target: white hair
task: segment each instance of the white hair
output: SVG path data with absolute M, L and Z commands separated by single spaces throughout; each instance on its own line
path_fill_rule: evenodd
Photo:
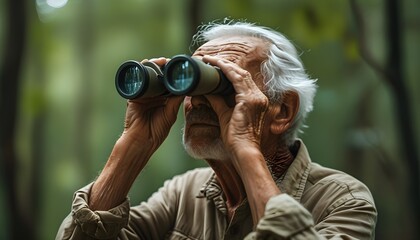
M 267 60 L 263 61 L 260 68 L 262 76 L 264 77 L 265 91 L 268 97 L 271 102 L 281 102 L 284 94 L 288 91 L 292 91 L 298 94 L 300 103 L 298 112 L 289 130 L 282 136 L 286 144 L 291 145 L 305 126 L 304 123 L 308 113 L 313 110 L 313 101 L 316 90 L 316 80 L 310 78 L 306 73 L 296 49 L 288 39 L 280 33 L 268 28 L 245 22 L 236 22 L 230 21 L 226 23 L 211 23 L 201 26 L 198 32 L 193 38 L 193 43 L 203 43 L 217 38 L 235 35 L 256 37 L 268 41 L 271 45 L 267 54 Z

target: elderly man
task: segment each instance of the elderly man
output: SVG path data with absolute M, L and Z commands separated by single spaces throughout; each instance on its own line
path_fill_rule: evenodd
M 312 109 L 312 103 L 316 88 L 315 81 L 308 78 L 293 46 L 284 36 L 267 28 L 239 22 L 226 24 L 211 24 L 201 29 L 194 39 L 206 42 L 194 52 L 193 56 L 211 65 L 219 67 L 232 84 L 236 93 L 226 96 L 214 95 L 141 98 L 128 101 L 124 132 L 115 145 L 107 163 L 95 182 L 76 192 L 71 213 L 63 222 L 56 239 L 282 239 L 373 239 L 377 213 L 372 196 L 365 185 L 347 174 L 312 163 L 304 143 L 297 136 L 307 115 Z M 195 158 L 204 159 L 210 167 L 192 170 L 165 182 L 163 186 L 144 203 L 130 207 L 127 195 L 135 179 L 167 136 L 183 100 L 185 122 L 183 140 L 186 151 Z M 168 61 L 164 57 L 148 60 L 162 66 Z

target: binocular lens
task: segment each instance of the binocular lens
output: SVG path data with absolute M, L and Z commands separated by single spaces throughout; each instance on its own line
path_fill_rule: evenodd
M 140 89 L 143 84 L 144 80 L 144 76 L 140 73 L 140 69 L 136 66 L 132 67 L 130 67 L 126 69 L 123 80 L 120 84 L 120 88 L 122 92 L 123 91 L 125 95 L 132 95 L 136 93 Z
M 167 91 L 161 80 L 162 72 L 159 66 L 151 62 L 140 63 L 135 61 L 130 60 L 122 64 L 119 68 L 116 75 L 115 82 L 118 93 L 123 97 L 127 99 L 134 99 L 138 97 L 152 97 L 162 95 L 168 92 Z
M 197 76 L 196 69 L 193 64 L 189 59 L 178 59 L 180 60 L 174 59 L 176 60 L 172 60 L 171 64 L 167 66 L 168 70 L 166 71 L 167 75 L 165 75 L 165 83 L 169 89 L 176 93 L 180 94 L 188 92 L 196 81 L 195 79 Z
M 118 93 L 123 97 L 127 99 L 133 99 L 137 97 L 147 83 L 149 77 L 147 71 L 143 68 L 145 67 L 134 61 L 127 61 L 120 66 L 117 72 L 116 76 L 116 80 L 115 82 Z

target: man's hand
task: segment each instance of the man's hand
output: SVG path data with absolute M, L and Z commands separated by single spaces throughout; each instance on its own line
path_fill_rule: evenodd
M 127 195 L 133 183 L 152 155 L 165 139 L 169 133 L 170 129 L 176 120 L 179 107 L 183 99 L 183 96 L 172 96 L 170 97 L 140 98 L 128 101 L 125 121 L 124 132 L 115 145 L 109 158 L 104 168 L 92 187 L 89 204 L 92 210 L 107 210 L 123 202 Z M 168 59 L 162 58 L 149 60 L 161 66 L 165 64 Z
M 166 138 L 169 133 L 170 129 L 176 120 L 179 107 L 184 97 L 182 96 L 169 96 L 171 97 L 161 96 L 163 97 L 141 98 L 130 100 L 128 100 L 124 127 L 123 138 L 126 138 L 141 149 L 146 147 L 150 151 L 155 151 Z M 144 60 L 141 62 L 151 61 L 162 67 L 167 62 L 167 58 L 157 58 L 159 59 Z
M 248 147 L 260 149 L 262 130 L 266 112 L 269 106 L 269 100 L 262 92 L 255 83 L 251 74 L 234 63 L 223 59 L 211 56 L 205 56 L 202 60 L 218 67 L 223 71 L 227 78 L 231 81 L 236 93 L 235 98 L 235 104 L 234 108 L 227 106 L 224 100 L 218 97 L 208 95 L 207 98 L 211 99 L 212 107 L 219 117 L 221 129 L 222 138 L 228 151 L 235 153 Z
M 269 106 L 269 101 L 256 84 L 250 73 L 234 63 L 220 58 L 208 56 L 204 56 L 202 60 L 220 68 L 231 82 L 236 92 L 235 101 L 235 106 L 232 108 L 226 105 L 225 101 L 221 98 L 216 96 L 206 96 L 217 114 L 219 118 L 222 138 L 227 151 L 231 154 L 231 160 L 243 183 L 251 210 L 255 227 L 259 220 L 263 216 L 266 204 L 270 198 L 281 193 L 281 192 L 274 181 L 268 168 L 261 149 L 261 137 L 263 133 L 264 123 Z M 256 79 L 261 83 L 263 79 Z

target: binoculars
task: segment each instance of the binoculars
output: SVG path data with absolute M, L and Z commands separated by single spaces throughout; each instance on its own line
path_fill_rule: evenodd
M 232 84 L 230 82 L 219 68 L 209 65 L 198 59 L 185 55 L 176 55 L 161 68 L 153 62 L 148 62 L 140 63 L 132 60 L 124 62 L 117 71 L 115 79 L 115 83 L 117 91 L 123 98 L 130 99 L 134 99 L 144 97 L 152 97 L 170 95 L 190 95 L 188 96 L 213 94 L 222 95 L 228 95 L 234 92 Z

